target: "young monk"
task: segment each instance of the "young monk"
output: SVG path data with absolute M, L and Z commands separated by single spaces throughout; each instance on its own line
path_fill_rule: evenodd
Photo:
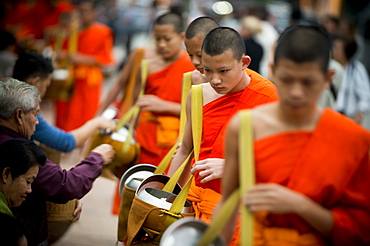
M 113 60 L 111 53 L 113 49 L 113 38 L 111 29 L 101 23 L 95 22 L 96 14 L 96 3 L 92 0 L 84 0 L 80 2 L 78 9 L 81 18 L 80 30 L 78 35 L 77 50 L 79 51 L 68 58 L 74 66 L 74 86 L 73 93 L 69 101 L 57 101 L 57 116 L 56 125 L 60 128 L 66 131 L 70 131 L 81 126 L 96 115 L 100 98 L 102 85 L 104 79 L 101 69 L 102 66 L 111 64 Z M 66 44 L 64 49 L 67 49 Z
M 148 59 L 149 66 L 145 89 L 145 95 L 137 99 L 136 104 L 142 108 L 136 129 L 135 139 L 140 143 L 140 151 L 138 163 L 149 163 L 157 166 L 177 140 L 179 128 L 179 122 L 182 81 L 183 74 L 195 70 L 186 52 L 181 47 L 184 40 L 183 26 L 181 17 L 173 13 L 168 13 L 158 17 L 154 22 L 153 29 L 157 56 Z M 120 199 L 117 186 L 113 204 L 113 214 L 118 214 Z M 137 75 L 136 93 L 141 85 L 141 77 Z M 141 72 L 139 67 L 138 75 Z
M 242 201 L 255 216 L 254 231 L 254 245 L 370 245 L 370 198 L 369 194 L 370 180 L 369 152 L 370 142 L 370 133 L 339 113 L 317 106 L 317 102 L 323 90 L 328 87 L 333 73 L 328 68 L 331 44 L 327 34 L 316 27 L 308 26 L 296 26 L 285 31 L 278 41 L 273 62 L 271 66 L 273 80 L 277 87 L 280 101 L 252 109 L 252 117 L 256 179 L 256 185 L 249 189 Z M 238 113 L 230 122 L 227 130 L 225 146 L 226 158 L 222 186 L 223 194 L 220 207 L 230 195 L 239 185 L 239 159 L 238 154 L 240 150 L 238 141 L 240 124 L 240 117 Z M 233 226 L 236 214 L 222 234 L 228 242 L 233 234 Z
M 277 100 L 275 88 L 272 83 L 252 76 L 248 76 L 245 71 L 250 61 L 250 57 L 246 56 L 244 42 L 238 33 L 234 29 L 223 27 L 219 27 L 209 32 L 204 40 L 201 53 L 203 66 L 208 83 L 203 83 L 203 122 L 199 161 L 192 166 L 188 165 L 183 174 L 180 183 L 184 184 L 191 173 L 195 175 L 195 179 L 190 188 L 188 199 L 193 202 L 193 206 L 196 211 L 196 217 L 200 218 L 206 221 L 210 221 L 213 209 L 220 199 L 220 181 L 223 171 L 223 137 L 225 129 L 225 124 L 239 109 L 251 108 L 261 104 Z M 184 138 L 182 144 L 174 157 L 168 175 L 172 175 L 186 158 L 193 148 L 191 122 L 191 100 L 187 99 L 187 121 L 185 129 Z
M 145 89 L 145 95 L 139 98 L 136 103 L 142 109 L 136 129 L 135 139 L 141 144 L 140 153 L 138 163 L 148 163 L 158 165 L 163 158 L 175 143 L 178 135 L 182 80 L 183 73 L 192 71 L 194 68 L 186 52 L 181 47 L 184 40 L 183 26 L 181 17 L 172 13 L 168 13 L 159 17 L 155 20 L 153 30 L 158 56 L 148 60 L 149 66 Z
M 199 17 L 191 22 L 187 28 L 185 32 L 185 41 L 184 41 L 186 49 L 193 64 L 196 69 L 192 73 L 192 84 L 198 84 L 208 82 L 206 77 L 204 74 L 204 69 L 202 63 L 202 59 L 201 52 L 202 44 L 206 35 L 215 28 L 219 27 L 219 24 L 213 19 L 209 17 Z M 246 68 L 245 70 L 249 77 L 250 76 L 256 77 L 260 79 L 265 79 L 261 75 L 254 71 L 248 68 Z

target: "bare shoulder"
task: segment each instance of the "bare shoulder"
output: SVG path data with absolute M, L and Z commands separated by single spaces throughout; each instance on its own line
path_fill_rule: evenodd
M 277 114 L 277 103 L 271 103 L 263 105 L 257 107 L 252 110 L 252 119 L 255 137 L 257 140 L 268 136 L 273 135 L 281 130 L 281 123 L 276 116 Z
M 193 72 L 192 70 L 192 84 L 194 85 L 203 84 L 201 83 L 206 83 L 207 81 L 207 80 L 204 74 L 200 73 L 198 70 L 194 70 Z
M 160 55 L 157 54 L 156 47 L 154 46 L 148 46 L 144 48 L 144 52 L 143 59 L 150 59 Z
M 215 92 L 215 91 L 212 87 L 209 82 L 205 82 L 207 83 L 203 83 L 203 105 L 204 105 L 220 97 L 224 96 L 223 94 L 219 94 Z

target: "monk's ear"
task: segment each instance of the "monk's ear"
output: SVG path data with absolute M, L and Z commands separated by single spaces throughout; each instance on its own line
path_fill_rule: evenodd
M 252 59 L 248 56 L 243 56 L 242 59 L 242 67 L 244 71 L 250 64 L 251 60 Z
M 179 35 L 182 40 L 184 41 L 185 39 L 185 32 L 181 32 Z
M 330 86 L 332 82 L 333 78 L 335 74 L 335 70 L 333 69 L 329 69 L 326 74 L 326 83 L 325 88 L 328 88 L 326 89 L 330 88 Z
M 268 79 L 272 81 L 274 76 L 275 70 L 275 65 L 274 63 L 270 61 L 268 64 Z

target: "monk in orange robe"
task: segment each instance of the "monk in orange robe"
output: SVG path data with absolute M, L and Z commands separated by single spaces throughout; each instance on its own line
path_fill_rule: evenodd
M 157 52 L 160 56 L 149 59 L 149 74 L 146 81 L 145 91 L 145 95 L 139 98 L 136 103 L 142 109 L 136 129 L 135 139 L 141 144 L 140 153 L 138 163 L 149 163 L 157 166 L 163 158 L 175 143 L 178 135 L 182 80 L 183 74 L 194 69 L 187 53 L 180 48 L 183 43 L 184 35 L 182 28 L 182 22 L 180 17 L 174 14 L 164 14 L 156 19 L 154 23 L 154 35 L 156 43 Z
M 290 28 L 284 32 L 278 41 L 275 52 L 274 63 L 271 68 L 273 78 L 278 90 L 280 102 L 262 106 L 251 110 L 254 142 L 255 170 L 256 185 L 249 188 L 242 201 L 254 215 L 255 220 L 254 227 L 254 245 L 336 245 L 370 245 L 370 198 L 369 194 L 370 180 L 369 150 L 370 146 L 370 133 L 348 118 L 330 109 L 324 109 L 316 104 L 323 90 L 329 86 L 333 72 L 328 69 L 331 44 L 327 34 L 316 27 L 308 26 L 298 26 Z M 239 185 L 239 152 L 244 150 L 239 150 L 240 118 L 239 113 L 230 121 L 227 131 L 225 146 L 226 159 L 222 185 L 222 198 L 220 208 L 230 195 Z M 229 224 L 224 227 L 223 236 L 229 242 L 234 230 L 237 209 Z
M 245 71 L 250 61 L 250 57 L 244 55 L 244 44 L 241 40 L 239 34 L 233 29 L 219 27 L 209 32 L 204 40 L 201 56 L 206 78 L 211 82 L 203 84 L 203 103 L 202 138 L 200 148 L 199 161 L 193 163 L 192 168 L 182 174 L 180 183 L 184 184 L 190 173 L 194 174 L 194 179 L 189 191 L 188 200 L 193 201 L 193 206 L 196 212 L 196 217 L 208 222 L 210 221 L 213 211 L 221 196 L 220 191 L 220 178 L 222 177 L 223 161 L 223 139 L 226 123 L 239 109 L 252 108 L 256 106 L 277 100 L 277 96 L 275 86 L 270 82 L 251 70 Z M 191 125 L 188 120 L 185 130 L 184 139 L 171 164 L 169 175 L 173 174 L 185 159 L 188 155 L 193 147 L 191 140 Z M 224 41 L 220 41 L 221 36 Z M 192 40 L 187 40 L 187 43 Z
M 182 28 L 182 21 L 180 16 L 171 13 L 165 14 L 157 18 L 153 27 L 157 56 L 148 59 L 149 67 L 148 66 L 149 74 L 146 81 L 145 91 L 143 96 L 137 99 L 136 104 L 142 109 L 138 119 L 135 136 L 136 141 L 140 144 L 140 152 L 137 164 L 148 163 L 157 166 L 177 140 L 179 128 L 179 122 L 182 80 L 183 74 L 194 69 L 187 53 L 181 48 L 184 38 L 184 34 Z M 117 186 L 113 204 L 113 214 L 118 213 L 120 202 L 120 198 Z M 136 88 L 141 83 L 139 75 Z
M 95 7 L 93 3 L 88 1 L 82 1 L 79 6 L 79 10 L 81 15 L 81 29 L 78 35 L 78 41 L 77 46 L 78 52 L 70 57 L 71 60 L 74 65 L 74 86 L 73 93 L 69 101 L 57 101 L 57 116 L 56 125 L 66 131 L 70 131 L 79 127 L 95 116 L 98 109 L 99 102 L 101 93 L 101 89 L 104 78 L 101 70 L 101 66 L 111 64 L 113 61 L 111 54 L 113 47 L 113 41 L 111 29 L 104 25 L 94 21 L 96 13 Z

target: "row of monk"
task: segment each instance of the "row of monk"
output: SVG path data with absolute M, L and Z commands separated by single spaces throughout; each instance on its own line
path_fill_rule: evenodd
M 181 89 L 183 73 L 192 72 L 192 84 L 202 84 L 202 134 L 199 155 L 190 160 L 181 176 L 181 186 L 194 174 L 188 195 L 198 218 L 210 223 L 217 210 L 216 205 L 221 206 L 240 184 L 239 153 L 246 150 L 239 150 L 240 114 L 246 109 L 251 109 L 256 184 L 243 196 L 242 202 L 255 216 L 255 232 L 253 236 L 255 245 L 368 245 L 370 241 L 369 151 L 370 143 L 370 133 L 348 118 L 332 110 L 318 106 L 317 102 L 323 90 L 329 86 L 334 71 L 328 69 L 331 43 L 326 31 L 317 26 L 293 26 L 284 31 L 276 42 L 273 60 L 270 65 L 271 82 L 248 68 L 251 59 L 245 52 L 244 43 L 238 32 L 230 28 L 220 26 L 210 17 L 202 17 L 194 20 L 183 34 L 181 17 L 171 12 L 156 18 L 153 27 L 155 46 L 134 51 L 122 72 L 120 80 L 109 94 L 113 100 L 101 106 L 100 113 L 111 104 L 119 92 L 118 88 L 126 88 L 127 79 L 135 61 L 143 59 L 148 61 L 148 75 L 145 80 L 144 95 L 138 97 L 143 67 L 139 67 L 135 75 L 132 103 L 141 108 L 136 128 L 135 138 L 140 144 L 140 152 L 137 163 L 149 163 L 157 166 L 177 140 L 181 107 Z M 52 70 L 49 60 L 32 52 L 19 57 L 14 69 L 13 79 L 6 79 L 0 85 L 0 144 L 15 138 L 35 139 L 45 144 L 57 141 L 56 134 L 72 136 L 73 147 L 83 145 L 96 129 L 116 129 L 115 122 L 100 117 L 92 119 L 78 128 L 66 133 L 50 126 L 39 117 L 39 103 L 49 84 Z M 75 198 L 81 198 L 91 189 L 93 181 L 99 176 L 103 165 L 113 161 L 114 151 L 110 145 L 99 145 L 92 153 L 73 169 L 66 171 L 48 159 L 38 172 L 34 172 L 33 193 L 29 188 L 20 195 L 28 197 L 24 203 L 11 211 L 24 223 L 29 245 L 37 245 L 46 239 L 45 201 L 64 203 Z M 189 92 L 186 108 L 186 122 L 182 142 L 173 158 L 167 173 L 170 177 L 193 151 L 191 96 Z M 222 234 L 225 240 L 233 246 L 239 243 L 240 228 L 236 223 L 239 210 L 235 210 L 233 218 Z M 89 80 L 84 80 L 85 85 L 76 78 L 74 95 L 80 88 L 89 97 L 88 84 L 96 84 Z M 0 180 L 5 187 L 8 173 L 14 172 L 5 166 Z M 77 204 L 74 221 L 78 219 L 82 208 Z M 8 206 L 15 206 L 10 197 L 2 201 Z M 77 120 L 83 109 L 69 121 Z M 42 135 L 45 139 L 37 139 L 35 131 Z M 88 99 L 81 98 L 81 104 L 85 106 Z M 26 183 L 24 173 L 18 177 Z M 184 40 L 187 53 L 181 49 Z M 43 122 L 45 131 L 38 130 Z M 76 72 L 84 69 L 75 68 Z M 5 188 L 2 192 L 7 197 Z

